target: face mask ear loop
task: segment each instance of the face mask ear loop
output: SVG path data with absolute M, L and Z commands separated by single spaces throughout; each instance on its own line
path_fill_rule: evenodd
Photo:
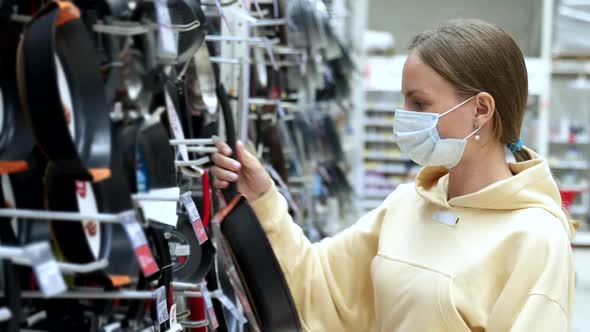
M 474 135 L 478 133 L 481 128 L 482 127 L 478 127 L 477 129 L 467 136 L 464 140 L 468 140 L 469 139 Z
M 470 98 L 459 104 L 447 111 L 439 115 L 439 118 L 444 116 L 453 111 L 462 106 L 477 96 L 475 95 Z

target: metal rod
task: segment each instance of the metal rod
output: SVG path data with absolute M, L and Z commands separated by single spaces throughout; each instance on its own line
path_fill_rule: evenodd
M 206 41 L 213 42 L 225 42 L 223 41 L 232 42 L 242 42 L 263 45 L 261 46 L 265 46 L 268 44 L 272 45 L 276 45 L 280 43 L 280 40 L 277 38 L 270 39 L 258 37 L 249 37 L 229 36 L 211 35 L 207 35 L 205 38 Z
M 54 220 L 78 222 L 85 220 L 94 220 L 106 223 L 119 223 L 121 222 L 118 216 L 114 214 L 104 214 L 100 213 L 92 214 L 86 213 L 49 211 L 39 210 L 17 209 L 4 209 L 0 209 L 0 217 L 47 220 Z
M 207 163 L 210 161 L 209 157 L 204 157 L 196 160 L 182 161 L 175 161 L 175 166 L 178 167 L 197 166 L 199 166 Z
M 217 57 L 209 57 L 210 61 L 214 63 L 223 63 L 227 64 L 240 65 L 241 63 L 242 62 L 238 59 L 236 59 Z
M 137 201 L 151 201 L 172 202 L 176 202 L 180 201 L 178 197 L 164 196 L 160 196 L 149 194 L 132 194 L 131 196 L 132 200 Z
M 187 297 L 192 298 L 190 297 L 199 298 L 203 297 L 202 293 L 199 291 L 189 291 L 183 290 L 185 291 L 174 291 L 174 295 L 180 296 L 183 297 Z
M 174 139 L 169 141 L 171 145 L 202 145 L 215 144 L 215 140 L 212 138 L 209 138 L 205 139 L 182 139 L 184 140 Z
M 187 151 L 190 152 L 209 153 L 213 153 L 217 152 L 217 148 L 215 147 L 187 147 Z
M 210 323 L 206 320 L 203 320 L 199 321 L 179 321 L 179 323 L 182 327 L 187 328 L 192 328 L 207 327 L 209 324 Z
M 65 292 L 52 296 L 52 298 L 67 299 L 138 299 L 152 299 L 154 296 L 153 292 L 147 291 L 133 291 L 129 290 L 113 291 L 95 290 L 97 291 L 71 289 Z M 43 298 L 45 297 L 40 291 L 22 291 L 21 294 L 22 298 Z M 4 296 L 4 292 L 0 292 Z
M 199 289 L 199 287 L 206 284 L 206 282 L 196 283 L 181 282 L 177 281 L 172 281 L 172 287 L 173 287 L 180 290 Z
M 101 260 L 89 263 L 83 264 L 77 264 L 62 262 L 58 262 L 58 266 L 61 272 L 65 274 L 81 273 L 81 274 L 93 272 L 101 270 L 108 266 L 108 259 L 101 259 Z
M 286 25 L 287 23 L 287 19 L 282 18 L 280 19 L 263 19 L 255 20 L 257 21 L 251 23 L 252 26 L 258 27 L 269 26 L 273 26 Z

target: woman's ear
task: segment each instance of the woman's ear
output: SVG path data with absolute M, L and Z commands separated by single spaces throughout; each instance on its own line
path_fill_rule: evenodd
M 493 97 L 489 93 L 485 92 L 481 92 L 475 97 L 476 108 L 475 117 L 480 126 L 482 126 L 486 123 L 493 118 L 495 110 L 495 101 Z

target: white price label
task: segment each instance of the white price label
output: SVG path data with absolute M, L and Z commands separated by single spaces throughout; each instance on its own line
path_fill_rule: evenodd
M 212 293 L 216 299 L 220 301 L 225 308 L 229 310 L 232 315 L 242 324 L 246 324 L 247 320 L 243 314 L 239 311 L 237 307 L 220 289 Z
M 170 316 L 169 314 L 170 320 L 170 328 L 167 332 L 179 332 L 183 331 L 183 327 L 178 323 L 176 315 L 177 315 L 177 309 L 176 304 L 173 304 L 170 309 Z
M 219 325 L 215 312 L 209 291 L 205 283 L 201 283 L 199 286 L 202 295 L 204 300 L 208 318 L 210 323 L 213 328 L 214 329 L 218 329 Z
M 158 33 L 159 45 L 160 53 L 161 57 L 168 58 L 176 58 L 178 50 L 177 41 L 177 36 L 176 32 L 171 29 L 172 24 L 168 7 L 165 0 L 156 0 L 155 3 L 156 14 L 158 23 L 158 27 L 159 35 Z
M 189 256 L 190 254 L 190 246 L 188 245 L 184 245 L 176 244 L 173 248 L 173 255 L 176 256 Z M 171 250 L 172 252 L 172 247 Z
M 195 204 L 192 198 L 191 192 L 187 192 L 183 194 L 182 193 L 181 198 L 182 202 L 186 210 L 193 229 L 197 238 L 198 242 L 202 245 L 206 241 L 208 240 L 208 237 L 197 209 Z
M 135 255 L 145 277 L 150 276 L 159 271 L 159 268 L 148 245 L 143 229 L 137 220 L 134 211 L 128 211 L 119 214 L 119 217 L 122 222 L 122 225 L 134 249 Z
M 170 96 L 168 92 L 169 91 L 165 91 L 165 96 L 167 115 L 173 137 L 176 139 L 181 140 L 185 139 L 184 133 L 182 127 L 182 125 L 179 119 L 178 114 Z M 179 145 L 178 150 L 181 156 L 184 161 L 188 161 L 188 151 L 186 145 Z
M 162 324 L 168 320 L 167 296 L 166 291 L 166 286 L 161 286 L 155 290 L 153 295 L 155 302 L 156 306 L 157 320 L 158 324 Z
M 54 257 L 48 242 L 41 242 L 32 244 L 25 247 L 25 252 L 27 256 L 31 258 L 33 270 L 37 280 L 40 289 L 45 297 L 51 297 L 68 290 L 60 270 Z

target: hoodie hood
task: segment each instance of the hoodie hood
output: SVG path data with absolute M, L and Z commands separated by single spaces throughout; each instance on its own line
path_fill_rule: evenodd
M 509 166 L 514 176 L 507 179 L 496 182 L 477 192 L 447 200 L 449 171 L 442 167 L 425 167 L 418 175 L 416 179 L 416 190 L 420 196 L 434 204 L 448 209 L 457 208 L 466 208 L 496 210 L 513 210 L 531 208 L 542 208 L 560 220 L 568 236 L 572 240 L 575 234 L 575 228 L 573 223 L 562 209 L 562 202 L 560 193 L 546 161 L 530 149 L 526 149 L 532 156 L 531 160 L 518 163 L 510 163 Z

